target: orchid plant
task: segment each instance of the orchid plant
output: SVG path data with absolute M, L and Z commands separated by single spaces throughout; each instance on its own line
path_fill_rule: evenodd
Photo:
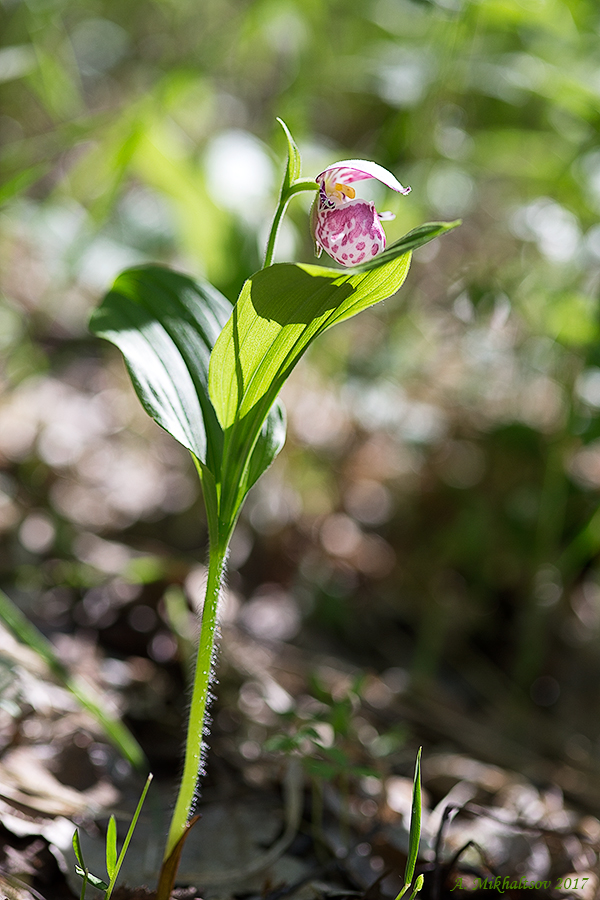
M 373 203 L 356 197 L 354 183 L 374 177 L 399 194 L 408 192 L 389 171 L 372 162 L 352 159 L 332 164 L 313 180 L 302 179 L 300 153 L 286 125 L 280 120 L 288 142 L 288 159 L 278 204 L 268 240 L 264 267 L 247 279 L 234 307 L 210 284 L 152 264 L 123 271 L 92 317 L 91 330 L 120 347 L 140 402 L 153 419 L 190 451 L 199 475 L 206 508 L 209 543 L 207 584 L 189 713 L 183 771 L 166 844 L 156 900 L 169 900 L 183 843 L 194 818 L 193 813 L 206 750 L 206 718 L 214 660 L 218 606 L 230 540 L 247 493 L 281 450 L 285 437 L 285 412 L 277 398 L 282 386 L 310 344 L 326 330 L 399 291 L 408 273 L 412 251 L 459 224 L 434 222 L 420 226 L 386 249 L 385 233 Z M 278 230 L 291 197 L 304 191 L 315 192 L 312 226 L 318 256 L 323 250 L 345 269 L 295 263 L 272 263 Z

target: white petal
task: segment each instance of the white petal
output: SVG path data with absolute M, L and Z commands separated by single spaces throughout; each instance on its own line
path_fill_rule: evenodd
M 373 178 L 378 180 L 390 188 L 402 194 L 406 194 L 411 191 L 409 187 L 403 187 L 393 174 L 380 165 L 372 161 L 355 159 L 338 161 L 328 167 L 315 179 L 319 182 L 331 172 L 336 171 L 336 179 L 345 184 L 350 184 L 356 181 Z

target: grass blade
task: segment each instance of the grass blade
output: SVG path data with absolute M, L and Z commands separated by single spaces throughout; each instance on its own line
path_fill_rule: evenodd
M 105 900 L 109 900 L 113 890 L 132 837 L 144 802 L 153 777 L 152 772 L 148 776 L 144 787 L 132 819 L 120 853 L 114 867 L 113 874 L 109 872 L 110 878 L 110 882 L 106 890 Z M 107 864 L 108 862 L 108 840 L 107 842 Z M 115 835 L 115 856 L 116 854 L 116 833 Z M 111 821 L 115 818 L 111 816 Z
M 131 733 L 121 721 L 106 710 L 102 704 L 102 700 L 89 686 L 84 688 L 74 679 L 68 669 L 57 656 L 51 643 L 35 628 L 7 595 L 0 589 L 0 620 L 19 641 L 29 647 L 42 659 L 59 682 L 74 695 L 81 705 L 89 712 L 102 728 L 111 742 L 128 761 L 137 769 L 145 768 L 147 764 L 143 751 Z
M 419 748 L 416 759 L 414 779 L 410 828 L 409 841 L 409 848 L 404 880 L 406 885 L 410 885 L 413 879 L 419 848 L 421 828 L 421 772 L 420 765 L 422 748 Z

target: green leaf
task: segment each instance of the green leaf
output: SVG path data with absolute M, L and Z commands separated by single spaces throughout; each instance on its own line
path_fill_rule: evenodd
M 242 423 L 255 434 L 282 385 L 312 341 L 332 325 L 391 295 L 402 285 L 407 273 L 411 257 L 407 255 L 367 274 L 347 273 L 318 266 L 280 263 L 259 271 L 246 282 L 231 316 L 215 345 L 210 364 L 209 386 L 211 397 L 222 427 L 227 430 L 235 423 Z M 257 426 L 257 412 L 261 418 Z
M 299 150 L 286 124 L 279 116 L 277 120 L 283 129 L 287 139 L 288 149 L 288 157 L 286 170 L 282 187 L 282 196 L 287 193 L 292 183 L 300 177 L 301 169 L 301 158 Z
M 114 827 L 114 861 L 111 848 L 111 857 L 112 873 L 108 867 L 108 859 L 109 853 L 107 832 L 107 869 L 109 872 L 110 882 L 105 889 L 106 891 L 105 900 L 110 900 L 115 883 L 127 852 L 145 800 L 148 791 L 153 778 L 152 772 L 147 778 L 131 821 L 120 853 L 118 859 L 116 859 L 116 823 Z M 114 816 L 112 816 L 110 821 L 114 822 Z
M 339 768 L 334 764 L 309 758 L 305 758 L 303 761 L 303 766 L 309 775 L 313 775 L 328 781 L 336 777 L 339 773 Z
M 232 313 L 215 344 L 209 366 L 209 392 L 220 423 L 224 431 L 221 512 L 225 520 L 231 520 L 240 504 L 240 488 L 247 480 L 247 460 L 254 447 L 266 417 L 285 381 L 312 341 L 327 329 L 394 294 L 404 282 L 410 265 L 411 251 L 460 223 L 426 223 L 412 231 L 365 267 L 343 270 L 300 264 L 275 264 L 260 270 L 245 283 Z
M 6 181 L 0 188 L 0 207 L 29 188 L 33 183 L 41 178 L 46 173 L 49 168 L 49 164 L 36 164 L 22 170 Z
M 218 497 L 222 474 L 223 432 L 208 394 L 209 359 L 215 341 L 231 312 L 231 305 L 209 282 L 197 282 L 186 276 L 158 266 L 144 266 L 130 269 L 122 273 L 91 318 L 90 327 L 95 334 L 114 343 L 122 352 L 137 394 L 144 408 L 153 419 L 194 455 L 202 482 L 212 538 L 219 519 Z M 261 423 L 261 432 L 255 444 L 249 448 L 236 487 L 237 504 L 225 521 L 221 519 L 222 532 L 228 533 L 232 528 L 246 493 L 279 452 L 285 439 L 285 420 L 282 408 L 274 407 L 267 420 Z
M 76 865 L 75 868 L 76 874 L 83 878 L 87 878 L 87 879 L 92 886 L 104 891 L 108 890 L 108 884 L 104 881 L 98 877 L 84 870 L 80 866 Z
M 355 267 L 352 271 L 368 271 L 393 260 L 402 255 L 415 250 L 439 236 L 461 225 L 461 220 L 456 220 L 452 222 L 436 222 L 426 223 L 412 230 L 405 235 L 372 260 Z
M 231 310 L 229 302 L 207 282 L 198 283 L 183 275 L 158 266 L 146 266 L 129 269 L 121 274 L 99 308 L 91 315 L 90 328 L 95 334 L 112 342 L 122 351 L 135 389 L 144 408 L 153 419 L 205 464 L 212 468 L 216 460 L 208 458 L 219 450 L 222 435 L 207 392 L 208 362 L 213 345 Z
M 421 828 L 421 770 L 420 766 L 421 756 L 421 748 L 419 748 L 416 759 L 413 788 L 411 817 L 409 839 L 409 848 L 404 879 L 406 885 L 410 885 L 414 874 L 419 848 Z
M 115 873 L 117 861 L 117 833 L 115 816 L 111 814 L 108 824 L 106 838 L 106 865 L 109 878 L 111 881 Z
M 339 748 L 334 746 L 330 747 L 323 747 L 325 746 L 319 748 L 321 753 L 337 766 L 339 770 L 346 770 L 349 766 L 349 760 L 347 754 Z
M 226 518 L 232 515 L 240 500 L 235 487 L 243 482 L 246 462 L 268 413 L 285 381 L 311 342 L 329 327 L 388 297 L 400 288 L 407 274 L 410 262 L 410 253 L 366 273 L 344 272 L 311 265 L 277 264 L 259 271 L 246 282 L 231 316 L 216 343 L 210 360 L 209 389 L 213 404 L 225 433 L 223 472 L 223 514 Z
M 416 896 L 421 890 L 423 886 L 424 882 L 424 875 L 420 874 L 417 878 L 415 882 L 415 886 L 410 896 L 409 900 L 415 900 Z
M 74 852 L 77 860 L 81 867 L 85 868 L 83 857 L 78 829 L 75 829 L 72 839 L 72 843 Z
M 269 414 L 262 428 L 260 438 L 252 454 L 246 479 L 242 486 L 244 497 L 247 492 L 274 460 L 284 445 L 286 436 L 286 420 L 285 409 L 282 404 L 276 401 Z

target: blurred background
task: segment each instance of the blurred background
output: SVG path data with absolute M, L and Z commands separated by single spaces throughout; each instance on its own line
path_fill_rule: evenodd
M 600 798 L 600 511 L 600 341 L 598 305 L 600 266 L 600 12 L 594 0 L 98 0 L 4 0 L 0 8 L 1 255 L 0 336 L 0 581 L 7 593 L 75 666 L 92 666 L 142 742 L 149 729 L 154 769 L 177 758 L 185 700 L 182 675 L 193 630 L 188 611 L 200 602 L 207 534 L 195 474 L 186 453 L 142 413 L 117 351 L 89 337 L 87 318 L 120 269 L 156 260 L 210 280 L 233 302 L 247 274 L 259 268 L 284 166 L 286 145 L 275 116 L 286 120 L 302 152 L 304 178 L 340 158 L 375 159 L 413 189 L 409 197 L 392 196 L 371 183 L 377 206 L 397 213 L 386 229 L 390 242 L 425 220 L 463 218 L 462 227 L 417 252 L 402 293 L 320 338 L 283 392 L 290 422 L 286 448 L 249 497 L 234 539 L 225 612 L 223 670 L 214 728 L 235 739 L 255 781 L 265 740 L 308 718 L 300 701 L 300 670 L 322 718 L 352 694 L 383 716 L 392 700 L 400 705 L 384 725 L 344 706 L 369 764 L 397 757 L 406 770 L 418 742 L 456 748 L 482 759 L 555 779 L 570 795 L 597 806 Z M 314 261 L 304 198 L 294 199 L 280 238 L 277 259 Z M 240 647 L 252 639 L 262 648 L 285 647 L 296 675 L 267 680 Z M 5 745 L 18 724 L 3 707 Z M 159 706 L 164 716 L 161 738 L 152 729 Z

